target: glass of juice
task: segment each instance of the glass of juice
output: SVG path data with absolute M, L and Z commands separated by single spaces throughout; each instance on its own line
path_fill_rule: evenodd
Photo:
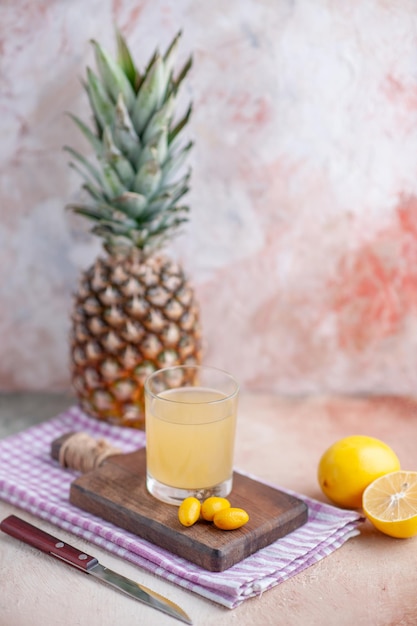
M 232 490 L 234 445 L 239 386 L 233 376 L 219 369 L 204 366 L 182 365 L 161 369 L 150 375 L 145 382 L 146 439 L 147 475 L 146 482 L 148 491 L 158 499 L 171 504 L 180 504 L 185 497 L 194 496 L 201 500 L 211 496 L 227 496 Z

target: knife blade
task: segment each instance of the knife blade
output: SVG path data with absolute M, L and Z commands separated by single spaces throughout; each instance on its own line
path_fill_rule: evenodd
M 140 584 L 103 566 L 96 558 L 89 555 L 36 527 L 15 515 L 11 515 L 0 522 L 0 529 L 7 534 L 26 543 L 59 560 L 97 578 L 133 598 L 174 618 L 191 625 L 192 621 L 186 613 L 176 604 L 163 596 Z

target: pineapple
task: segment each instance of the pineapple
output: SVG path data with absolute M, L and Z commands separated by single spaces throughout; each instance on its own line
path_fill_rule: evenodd
M 173 120 L 179 87 L 191 67 L 190 57 L 175 78 L 172 66 L 181 32 L 174 39 L 164 55 L 155 52 L 143 73 L 138 71 L 124 37 L 117 31 L 117 55 L 115 59 L 93 40 L 97 73 L 87 67 L 87 79 L 84 85 L 92 108 L 94 125 L 92 129 L 74 114 L 71 118 L 94 149 L 95 157 L 89 160 L 71 147 L 65 147 L 72 157 L 70 165 L 83 177 L 85 201 L 69 205 L 70 209 L 91 221 L 93 232 L 102 238 L 104 254 L 82 275 L 72 318 L 71 343 L 71 376 L 74 389 L 81 406 L 90 416 L 120 425 L 144 428 L 144 381 L 150 373 L 163 367 L 180 364 L 197 364 L 201 362 L 201 337 L 199 308 L 193 291 L 181 266 L 167 257 L 162 249 L 187 219 L 188 207 L 179 202 L 189 189 L 190 169 L 184 174 L 178 173 L 192 146 L 192 142 L 185 144 L 178 139 L 190 116 L 192 104 L 178 121 Z

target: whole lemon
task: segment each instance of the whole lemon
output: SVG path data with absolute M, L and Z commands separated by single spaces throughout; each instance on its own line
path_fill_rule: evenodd
M 362 506 L 362 495 L 367 486 L 377 478 L 388 473 L 400 470 L 400 462 L 394 451 L 386 444 L 378 439 L 362 435 L 353 435 L 338 440 L 324 452 L 319 462 L 318 469 L 318 481 L 323 492 L 331 501 L 343 508 L 358 508 Z

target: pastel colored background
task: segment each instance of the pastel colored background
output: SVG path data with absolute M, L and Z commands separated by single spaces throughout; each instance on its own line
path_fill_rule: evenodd
M 63 390 L 69 387 L 68 366 L 69 316 L 79 273 L 92 262 L 101 245 L 88 234 L 88 223 L 64 210 L 65 204 L 76 198 L 82 181 L 69 169 L 62 147 L 67 143 L 86 152 L 88 148 L 64 112 L 70 111 L 88 119 L 89 107 L 81 83 L 87 64 L 94 64 L 90 38 L 95 38 L 114 52 L 114 21 L 124 33 L 139 63 L 144 65 L 157 44 L 164 50 L 178 28 L 183 30 L 180 61 L 192 51 L 195 64 L 182 96 L 193 99 L 194 110 L 189 133 L 196 142 L 192 157 L 191 219 L 182 236 L 173 243 L 171 253 L 183 262 L 195 286 L 202 310 L 207 362 L 234 372 L 247 389 L 293 394 L 325 392 L 414 394 L 417 387 L 417 4 L 411 0 L 294 0 L 70 0 L 0 0 L 0 390 Z

